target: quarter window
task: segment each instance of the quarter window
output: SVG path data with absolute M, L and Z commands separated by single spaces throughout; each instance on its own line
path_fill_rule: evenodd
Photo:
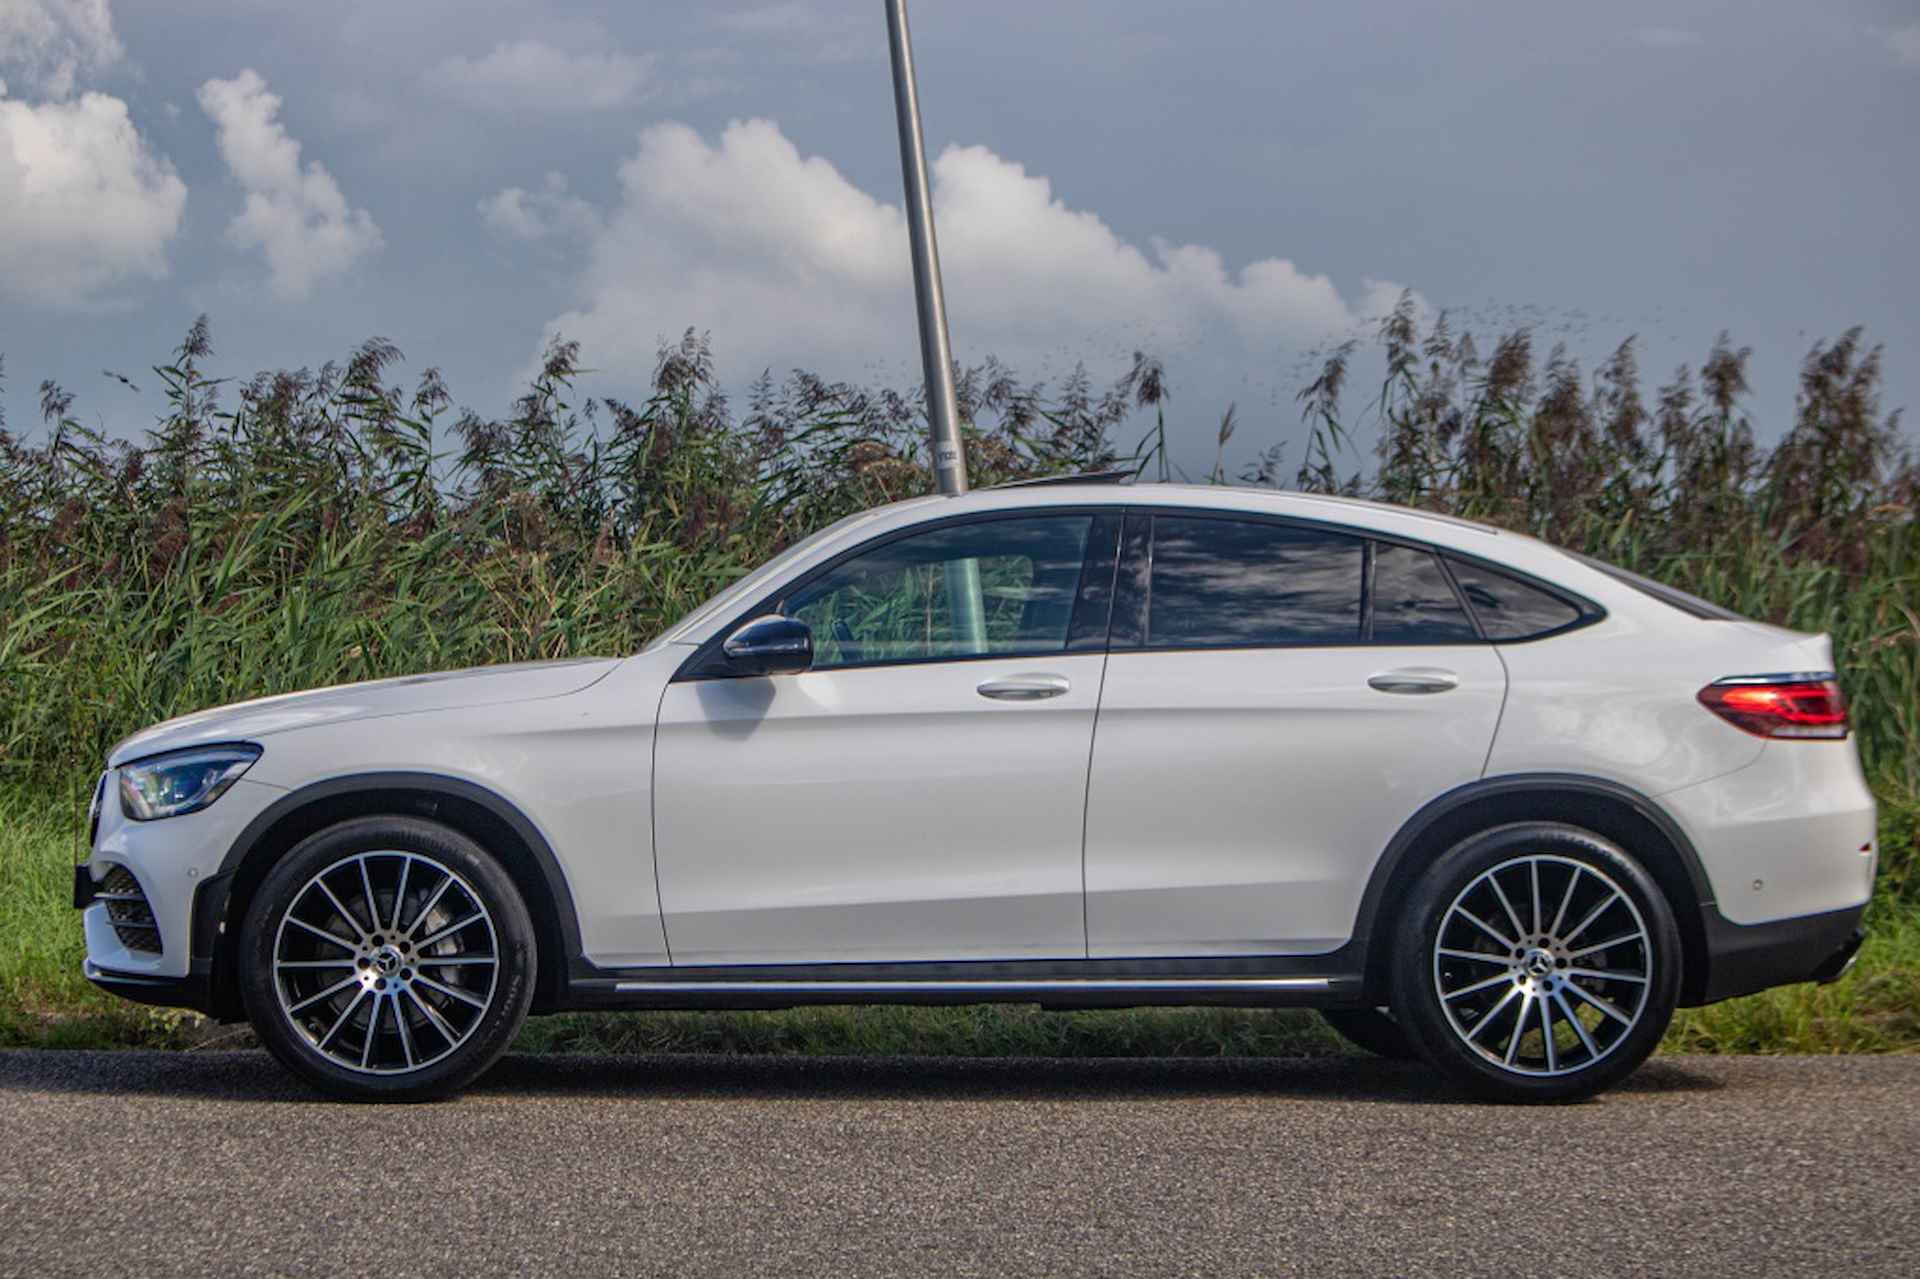
M 1362 540 L 1310 529 L 1248 521 L 1160 516 L 1154 518 L 1147 630 L 1148 646 L 1180 648 L 1238 646 L 1351 644 L 1360 638 Z
M 1093 516 L 1060 515 L 973 522 L 946 526 L 895 539 L 837 565 L 795 592 L 782 611 L 807 623 L 814 634 L 816 670 L 863 664 L 1016 653 L 1038 654 L 1065 651 Z M 977 611 L 981 630 L 972 632 L 965 619 Z
M 1569 626 L 1581 619 L 1581 611 L 1574 604 L 1543 589 L 1484 566 L 1448 558 L 1452 573 L 1488 640 L 1518 640 L 1532 638 Z
M 1434 555 L 1426 550 L 1376 543 L 1374 557 L 1371 640 L 1379 645 L 1409 645 L 1477 642 L 1478 635 Z

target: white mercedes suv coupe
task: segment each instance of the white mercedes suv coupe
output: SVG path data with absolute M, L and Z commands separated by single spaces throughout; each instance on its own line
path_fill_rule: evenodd
M 127 997 L 248 1021 L 282 1062 L 321 1088 L 348 1097 L 419 1098 L 459 1089 L 496 1061 L 529 1014 L 574 1009 L 778 1008 L 804 1004 L 1027 1002 L 1054 1009 L 1193 1004 L 1314 1008 L 1366 1047 L 1422 1058 L 1457 1084 L 1503 1100 L 1569 1100 L 1619 1081 L 1654 1049 L 1675 1009 L 1841 973 L 1853 958 L 1875 870 L 1875 810 L 1850 735 L 1829 641 L 1742 619 L 1693 597 L 1522 536 L 1409 510 L 1301 494 L 1084 482 L 1032 484 L 904 502 L 851 517 L 794 546 L 630 657 L 505 666 L 324 689 L 203 711 L 144 730 L 115 747 L 94 796 L 89 857 L 75 875 L 93 982 Z

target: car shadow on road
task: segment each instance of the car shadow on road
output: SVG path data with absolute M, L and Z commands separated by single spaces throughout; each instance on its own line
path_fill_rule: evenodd
M 1351 1055 L 1299 1058 L 1138 1058 L 840 1057 L 689 1055 L 515 1055 L 509 1056 L 461 1096 L 473 1100 L 544 1096 L 652 1101 L 736 1098 L 797 1100 L 828 1099 L 1084 1101 L 1094 1099 L 1146 1101 L 1200 1096 L 1306 1100 L 1322 1098 L 1407 1105 L 1464 1103 L 1472 1100 L 1422 1064 Z M 262 1052 L 19 1052 L 0 1053 L 0 1091 L 157 1097 L 264 1103 L 312 1103 L 320 1098 Z M 1721 1082 L 1675 1061 L 1655 1059 L 1609 1093 L 1614 1098 L 1718 1090 Z

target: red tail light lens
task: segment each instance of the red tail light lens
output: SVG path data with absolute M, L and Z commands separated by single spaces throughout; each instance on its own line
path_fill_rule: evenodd
M 1747 732 L 1766 738 L 1829 739 L 1846 738 L 1850 725 L 1844 697 L 1837 683 L 1831 677 L 1735 677 L 1714 683 L 1699 691 L 1698 700 L 1717 715 Z

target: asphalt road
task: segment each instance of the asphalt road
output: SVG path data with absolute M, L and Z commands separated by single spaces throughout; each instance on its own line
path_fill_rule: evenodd
M 257 1053 L 0 1053 L 0 1274 L 321 1274 L 821 1274 L 1430 1274 L 1920 1274 L 1920 1059 L 1661 1059 L 1597 1102 L 1552 1109 L 1485 1107 L 1444 1092 L 1418 1068 L 1352 1058 L 1276 1062 L 706 1058 L 512 1058 L 460 1101 L 409 1108 L 318 1102 Z

